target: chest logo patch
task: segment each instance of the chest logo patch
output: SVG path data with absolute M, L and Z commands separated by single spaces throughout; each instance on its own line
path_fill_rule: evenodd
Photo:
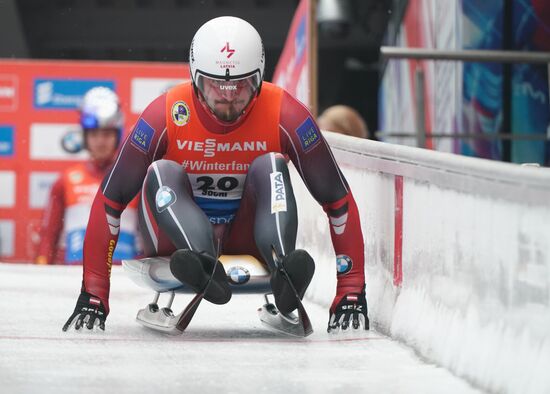
M 173 121 L 176 126 L 184 126 L 189 122 L 190 114 L 189 106 L 183 101 L 176 101 L 172 106 L 171 113 Z
M 76 184 L 81 183 L 84 179 L 82 172 L 78 171 L 73 171 L 69 173 L 69 179 L 71 183 Z

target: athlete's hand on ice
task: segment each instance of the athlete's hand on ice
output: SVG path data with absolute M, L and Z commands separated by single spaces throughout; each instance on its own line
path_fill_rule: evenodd
M 330 315 L 327 332 L 332 333 L 338 333 L 340 330 L 345 331 L 353 329 L 354 330 L 360 330 L 362 327 L 365 331 L 369 329 L 369 325 L 367 303 L 364 290 L 359 294 L 350 293 L 345 295 L 337 304 L 332 306 L 330 310 Z
M 91 330 L 97 325 L 101 330 L 105 330 L 105 326 L 106 314 L 104 306 L 99 298 L 83 290 L 79 297 L 74 311 L 61 330 L 66 331 L 72 326 L 74 322 L 75 329 L 78 330 L 83 327 Z

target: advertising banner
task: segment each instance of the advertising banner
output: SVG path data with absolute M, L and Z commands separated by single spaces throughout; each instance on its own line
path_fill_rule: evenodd
M 284 47 L 276 67 L 273 78 L 273 83 L 285 89 L 291 94 L 311 109 L 313 104 L 311 103 L 309 94 L 311 89 L 309 71 L 309 50 L 311 43 L 309 39 L 309 12 L 310 4 L 309 0 L 301 0 L 296 11 L 291 24 Z
M 470 62 L 463 62 L 463 85 L 461 129 L 464 133 L 494 135 L 500 133 L 502 128 L 503 88 L 503 72 L 501 63 L 489 62 L 478 63 Z M 464 49 L 498 50 L 503 48 L 503 1 L 481 2 L 473 0 L 462 0 L 462 24 L 463 28 L 462 43 Z M 459 152 L 466 155 L 490 159 L 502 160 L 502 143 L 497 139 L 475 139 L 473 140 L 461 140 Z
M 541 138 L 550 134 L 549 65 L 523 64 L 518 63 L 511 65 L 511 80 L 505 80 L 503 63 L 483 62 L 390 60 L 384 72 L 379 97 L 380 131 L 410 133 L 412 137 L 387 139 L 391 142 L 415 145 L 414 137 L 417 105 L 415 73 L 420 69 L 424 75 L 424 120 L 426 131 L 438 134 L 467 134 L 476 138 L 426 138 L 426 147 L 471 156 L 497 160 L 505 160 L 500 133 L 514 134 L 511 144 L 511 161 L 518 163 L 532 162 L 550 165 L 550 144 Z M 546 52 L 550 51 L 550 2 L 543 0 L 511 0 L 511 12 L 505 9 L 505 1 L 480 2 L 476 0 L 409 0 L 394 46 L 400 47 L 446 49 L 501 50 L 506 47 L 515 50 Z M 506 115 L 510 115 L 511 123 L 506 131 L 502 128 Z M 510 114 L 502 113 L 506 106 L 512 109 Z M 511 84 L 511 96 L 507 94 L 507 84 Z M 538 139 L 527 139 L 537 134 Z
M 125 134 L 127 134 L 141 112 L 149 102 L 173 86 L 190 78 L 187 64 L 172 64 L 136 62 L 40 61 L 0 60 L 0 261 L 33 261 L 38 237 L 38 230 L 51 186 L 63 169 L 88 157 L 86 152 L 78 149 L 81 139 L 78 110 L 83 95 L 92 87 L 103 86 L 111 88 L 119 95 L 125 116 Z
M 416 132 L 417 116 L 422 116 L 426 134 L 435 133 L 451 134 L 456 131 L 460 102 L 458 98 L 460 90 L 460 65 L 455 62 L 443 61 L 393 59 L 388 62 L 383 76 L 379 97 L 379 129 L 390 133 L 409 134 L 411 136 L 385 138 L 389 142 L 416 146 Z M 456 49 L 458 45 L 457 34 L 459 23 L 458 0 L 410 0 L 394 45 L 398 47 L 429 48 L 446 50 Z M 426 139 L 426 148 L 450 152 L 456 150 L 451 138 L 431 138 L 429 135 Z M 421 88 L 423 92 L 423 100 L 424 114 L 418 115 L 417 93 Z M 417 86 L 417 76 L 420 72 L 423 77 L 423 86 Z
M 512 67 L 512 87 L 511 120 L 513 133 L 521 135 L 531 135 L 535 134 L 544 135 L 548 134 L 550 123 L 550 114 L 548 77 L 548 65 L 517 64 Z M 550 52 L 550 3 L 546 0 L 533 0 L 529 1 L 515 0 L 513 4 L 513 45 L 515 50 Z M 534 162 L 543 165 L 550 165 L 550 154 L 547 141 L 528 141 L 514 140 L 512 144 L 512 161 L 517 163 Z

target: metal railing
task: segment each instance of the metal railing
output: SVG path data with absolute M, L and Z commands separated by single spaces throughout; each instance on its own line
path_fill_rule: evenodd
M 497 139 L 506 140 L 539 141 L 550 141 L 550 136 L 543 134 L 516 134 L 506 133 L 492 134 L 470 133 L 454 133 L 451 132 L 447 133 L 425 133 L 422 139 L 429 138 L 444 138 L 468 140 L 493 140 Z M 379 132 L 374 133 L 376 137 L 386 137 L 413 138 L 418 139 L 416 134 L 401 132 Z
M 380 50 L 382 59 L 408 59 L 425 60 L 487 62 L 548 64 L 549 86 L 550 92 L 550 52 L 534 52 L 495 50 L 443 50 L 420 48 L 394 47 L 383 46 Z M 484 134 L 478 133 L 427 133 L 424 119 L 425 105 L 424 72 L 418 66 L 415 71 L 415 90 L 416 110 L 415 112 L 415 135 L 399 132 L 377 132 L 376 137 L 393 137 L 416 138 L 418 147 L 425 147 L 427 138 L 479 139 L 492 140 L 525 140 L 546 141 L 550 140 L 550 136 L 546 134 L 529 135 L 525 134 L 520 135 L 507 133 Z
M 390 47 L 384 45 L 380 50 L 382 57 L 386 59 L 394 58 L 407 59 L 440 60 L 468 61 L 481 62 L 518 63 L 550 63 L 550 53 L 546 52 L 532 52 L 516 51 L 494 50 L 438 50 L 422 48 Z

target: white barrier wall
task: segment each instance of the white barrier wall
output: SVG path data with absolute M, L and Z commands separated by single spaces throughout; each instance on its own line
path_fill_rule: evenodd
M 351 187 L 360 211 L 366 250 L 367 295 L 371 322 L 380 330 L 410 345 L 424 357 L 446 367 L 475 385 L 494 392 L 525 393 L 550 392 L 550 187 L 550 169 L 525 167 L 343 136 L 326 132 L 326 137 Z M 329 306 L 335 293 L 335 264 L 326 217 L 319 206 L 310 196 L 300 180 L 293 179 L 299 207 L 299 247 L 308 248 L 316 260 L 317 272 L 307 295 L 310 299 Z

